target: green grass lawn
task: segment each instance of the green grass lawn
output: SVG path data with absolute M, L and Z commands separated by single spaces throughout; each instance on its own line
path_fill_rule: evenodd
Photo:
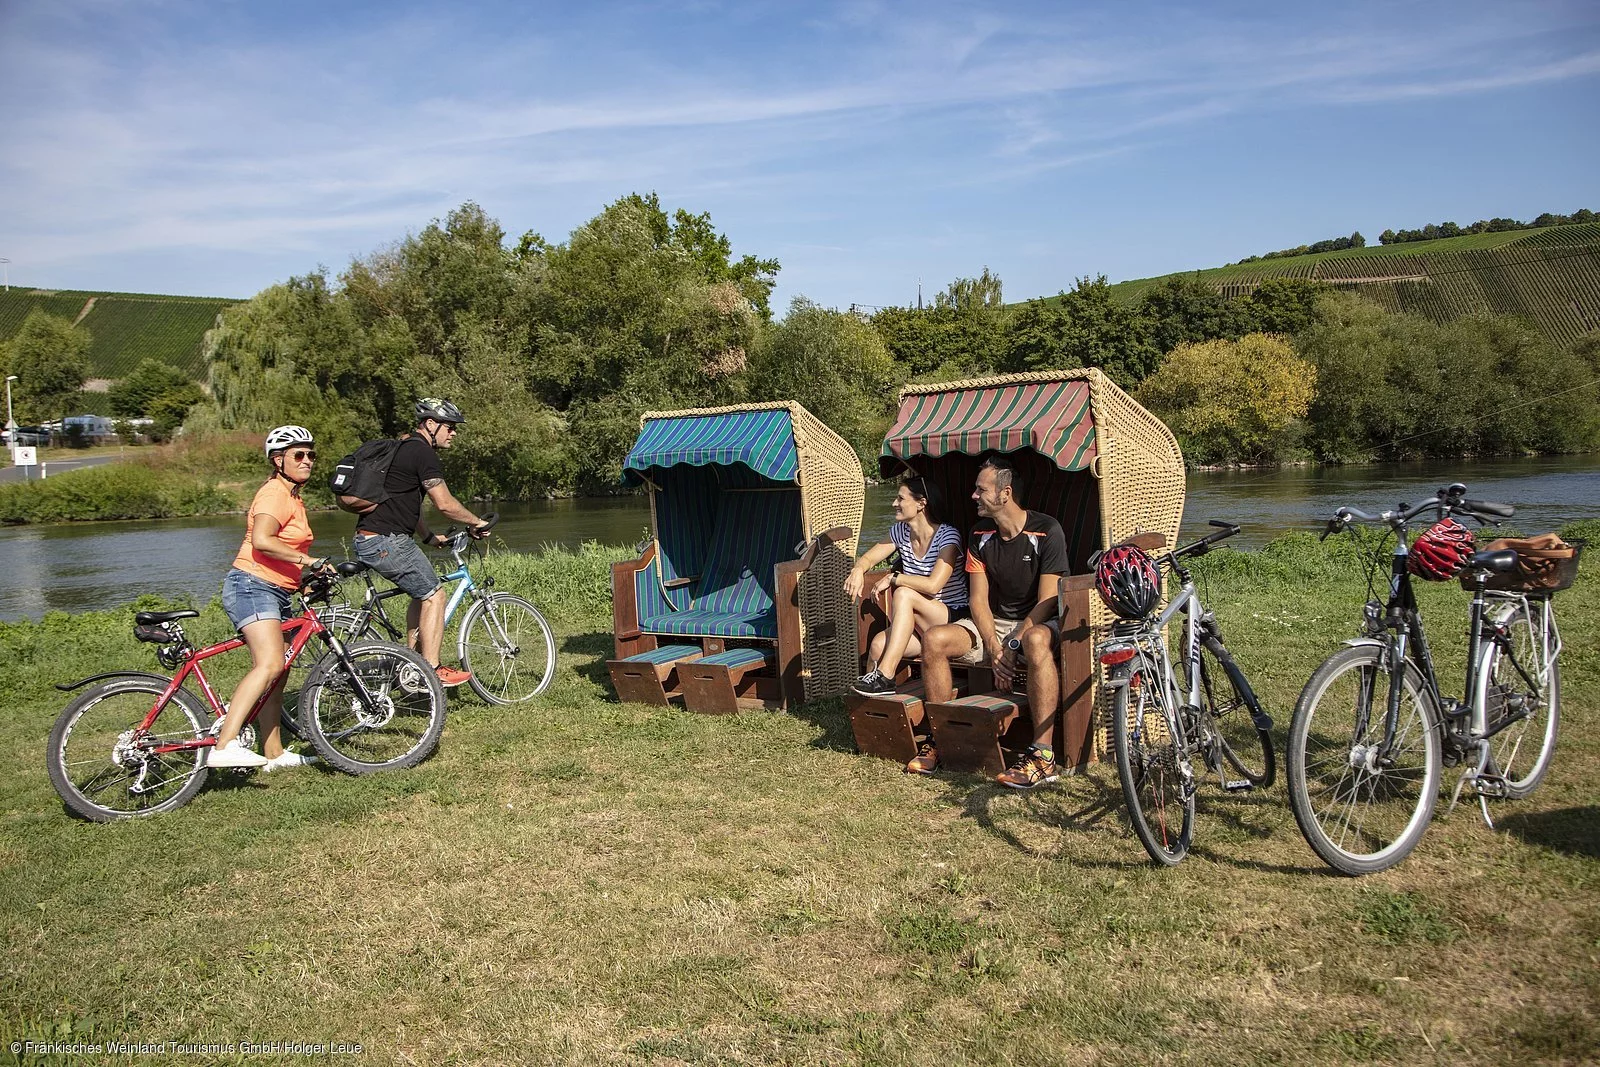
M 1600 605 L 1592 567 L 1559 601 L 1566 639 L 1562 741 L 1548 781 L 1530 800 L 1497 803 L 1495 832 L 1466 807 L 1436 822 L 1412 858 L 1389 872 L 1359 881 L 1330 875 L 1301 841 L 1281 783 L 1260 796 L 1202 792 L 1193 855 L 1175 870 L 1152 867 L 1126 826 L 1111 766 L 1023 796 L 971 776 L 905 777 L 895 765 L 857 755 L 839 702 L 722 718 L 616 703 L 603 671 L 611 646 L 603 592 L 607 549 L 506 566 L 502 579 L 557 615 L 562 660 L 555 686 L 531 707 L 495 709 L 458 694 L 439 754 L 411 772 L 357 779 L 317 770 L 213 781 L 186 809 L 154 820 L 95 826 L 68 818 L 44 775 L 43 741 L 66 698 L 51 683 L 119 665 L 153 667 L 121 612 L 0 626 L 0 683 L 9 697 L 0 740 L 5 775 L 0 900 L 5 945 L 0 1049 L 15 1039 L 360 1042 L 365 1062 L 412 1064 L 540 1062 L 704 1064 L 1580 1063 L 1600 1056 L 1600 743 L 1595 739 Z M 1356 572 L 1302 540 L 1230 563 L 1225 552 L 1207 561 L 1207 584 L 1226 636 L 1284 733 L 1297 690 L 1319 660 L 1354 632 L 1365 590 Z M 1448 678 L 1459 680 L 1466 597 L 1452 586 L 1427 589 L 1427 614 Z M 228 624 L 213 604 L 191 633 L 219 639 Z M 238 1062 L 262 1057 L 224 1054 L 143 1058 L 143 1062 Z

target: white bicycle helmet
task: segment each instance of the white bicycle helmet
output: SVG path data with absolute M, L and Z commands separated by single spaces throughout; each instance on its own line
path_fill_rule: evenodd
M 311 431 L 300 425 L 285 425 L 274 428 L 267 434 L 263 448 L 268 458 L 275 452 L 280 451 L 296 444 L 313 445 L 314 441 Z
M 414 409 L 419 425 L 422 420 L 430 418 L 442 423 L 454 425 L 462 425 L 466 423 L 466 419 L 458 407 L 450 401 L 435 397 L 423 397 L 416 402 Z

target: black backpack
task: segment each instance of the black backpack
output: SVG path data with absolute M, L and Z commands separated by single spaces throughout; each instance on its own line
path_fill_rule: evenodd
M 367 514 L 389 497 L 386 487 L 386 477 L 401 441 L 396 439 L 380 439 L 365 443 L 339 461 L 328 483 L 340 508 L 358 514 Z

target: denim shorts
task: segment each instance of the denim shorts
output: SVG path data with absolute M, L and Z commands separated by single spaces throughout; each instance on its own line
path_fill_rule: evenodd
M 235 628 L 241 632 L 245 626 L 262 621 L 280 622 L 290 615 L 290 591 L 282 588 L 237 568 L 232 568 L 222 582 L 222 600 L 224 608 Z
M 433 565 L 411 538 L 403 534 L 380 534 L 367 536 L 357 535 L 353 541 L 354 553 L 358 560 L 403 590 L 414 599 L 423 600 L 431 597 L 441 584 Z

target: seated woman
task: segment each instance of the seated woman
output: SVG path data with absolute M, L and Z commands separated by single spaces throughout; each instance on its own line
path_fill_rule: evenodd
M 862 596 L 867 571 L 898 551 L 900 567 L 888 577 L 893 591 L 889 630 L 877 632 L 870 645 L 869 660 L 873 665 L 852 688 L 865 697 L 895 692 L 894 678 L 904 657 L 919 655 L 921 648 L 919 634 L 934 626 L 957 621 L 967 615 L 968 593 L 960 533 L 954 526 L 937 521 L 942 506 L 936 487 L 920 476 L 902 479 L 893 504 L 896 521 L 891 528 L 890 541 L 876 545 L 858 560 L 845 581 L 844 590 L 853 597 Z

